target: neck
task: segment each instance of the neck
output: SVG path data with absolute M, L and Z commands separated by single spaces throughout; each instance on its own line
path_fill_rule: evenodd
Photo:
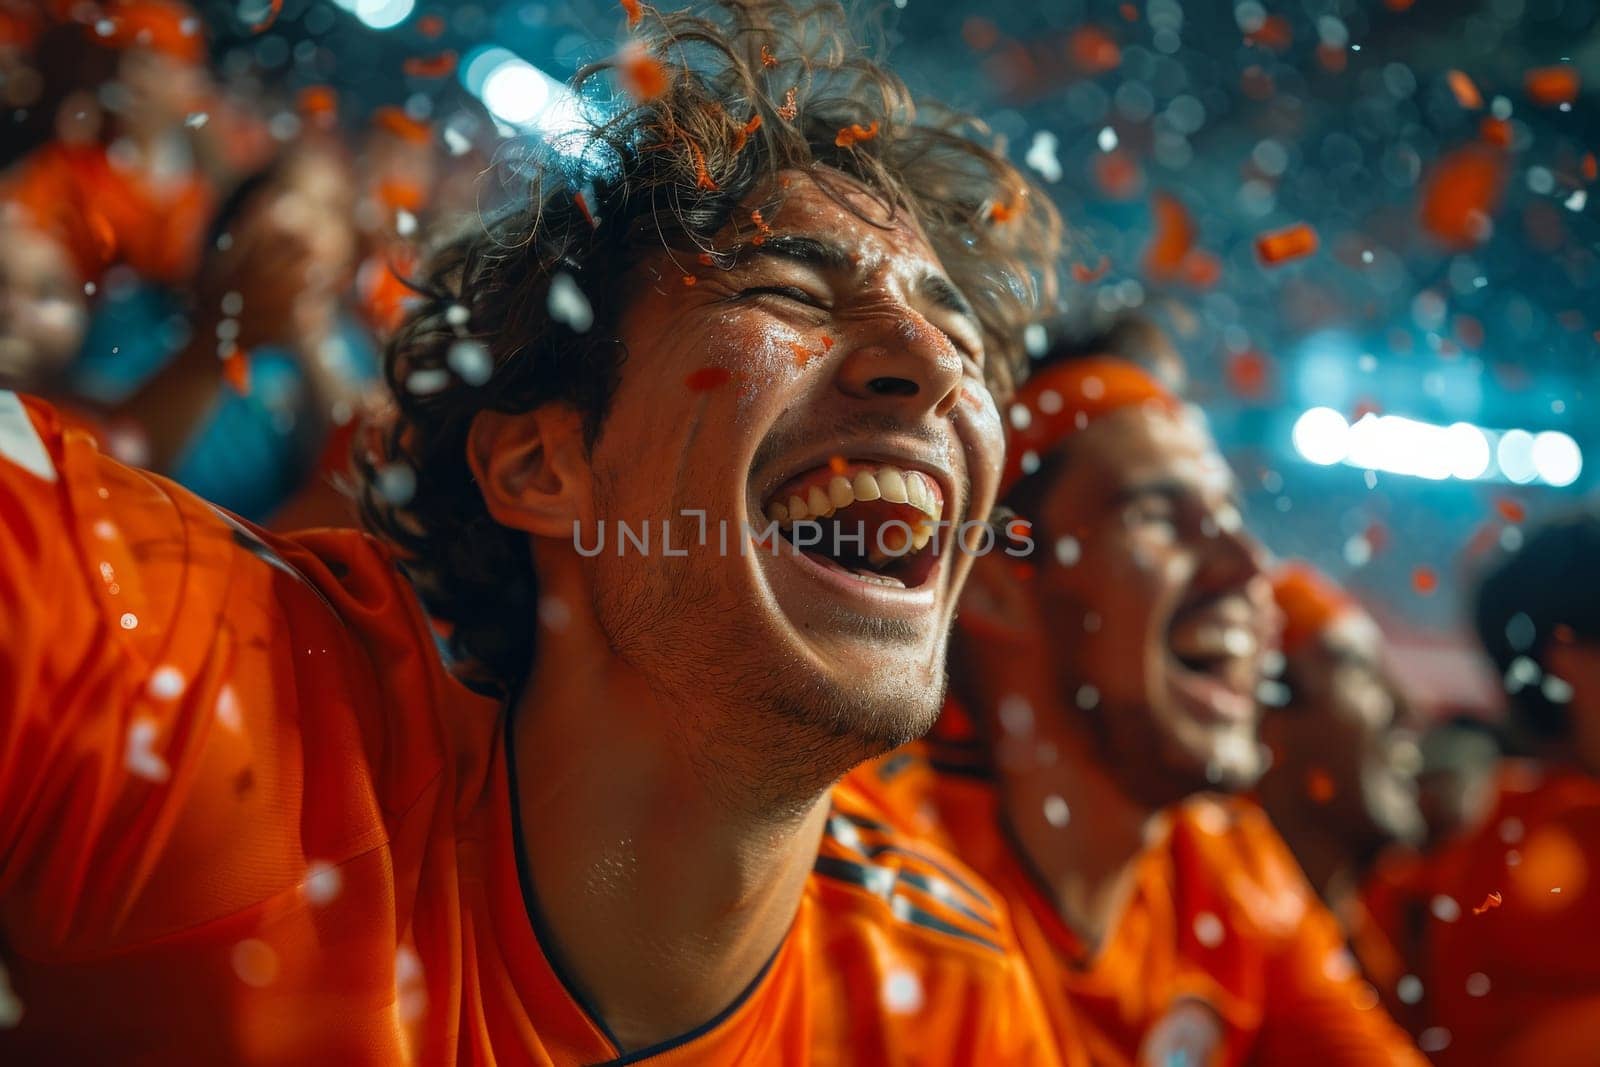
M 559 631 L 540 629 L 538 664 L 515 709 L 514 742 L 524 850 L 550 955 L 561 962 L 564 977 L 626 1052 L 670 1039 L 712 1020 L 758 977 L 792 926 L 817 849 L 827 811 L 825 788 L 803 801 L 752 809 L 746 797 L 771 793 L 754 783 L 741 795 L 740 764 L 695 746 L 708 735 L 704 708 L 673 706 L 613 652 L 591 619 L 575 617 Z M 570 594 L 565 604 L 588 603 Z
M 1054 760 L 1002 760 L 1002 802 L 1004 814 L 1024 856 L 1056 906 L 1057 912 L 1092 954 L 1117 922 L 1140 855 L 1145 851 L 1152 824 L 1160 810 L 1136 800 L 1107 773 L 1105 761 L 1093 739 L 1075 723 L 1073 713 L 1060 707 L 1041 712 L 1038 739 L 1054 750 Z M 1064 801 L 1067 822 L 1058 826 Z

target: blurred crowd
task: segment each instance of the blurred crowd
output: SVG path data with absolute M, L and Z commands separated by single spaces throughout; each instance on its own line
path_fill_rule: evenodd
M 0 385 L 45 397 L 112 456 L 160 472 L 246 519 L 282 528 L 353 524 L 354 512 L 339 484 L 357 425 L 385 403 L 380 347 L 405 313 L 419 234 L 475 207 L 473 176 L 487 164 L 483 150 L 445 151 L 424 117 L 386 106 L 352 124 L 330 89 L 304 90 L 287 110 L 232 93 L 209 71 L 203 23 L 176 0 L 131 0 L 90 10 L 62 1 L 0 6 L 0 86 L 8 113 L 0 191 Z M 1272 755 L 1260 780 L 1230 781 L 1228 745 L 1202 751 L 1193 789 L 1232 784 L 1261 804 L 1332 914 L 1376 994 L 1429 1053 L 1466 1031 L 1500 975 L 1519 969 L 1557 983 L 1568 962 L 1543 922 L 1579 932 L 1571 944 L 1594 950 L 1567 907 L 1589 876 L 1600 825 L 1565 821 L 1570 810 L 1600 811 L 1600 682 L 1593 659 L 1596 595 L 1574 608 L 1569 590 L 1600 588 L 1600 541 L 1587 518 L 1539 531 L 1477 591 L 1474 626 L 1510 690 L 1511 715 L 1493 722 L 1474 716 L 1422 721 L 1394 679 L 1377 622 L 1354 598 L 1306 566 L 1273 564 L 1270 593 L 1284 624 L 1279 653 L 1262 640 L 1260 741 Z M 1185 630 L 1181 614 L 1153 647 L 1128 642 L 1076 663 L 1079 708 L 1113 696 L 1121 680 L 1148 677 L 1152 660 L 1176 655 L 1191 673 L 1216 675 L 1256 655 L 1254 623 L 1209 616 Z M 1126 317 L 1053 347 L 1144 366 L 1163 388 L 1181 395 L 1185 376 L 1176 341 L 1150 319 Z M 1060 595 L 1080 610 L 1087 648 L 1116 637 L 1118 618 L 1138 610 L 1137 589 L 1095 585 L 1118 572 L 1109 556 L 1077 570 Z M 1107 769 L 1121 795 L 1187 800 L 1138 776 L 1138 745 L 1176 745 L 1157 722 L 1122 748 L 1129 765 Z M 1539 894 L 1540 906 L 1491 936 L 1467 920 L 1500 907 L 1515 885 Z M 1105 795 L 1051 796 L 1037 809 L 1051 825 L 1104 809 Z M 1225 560 L 1217 588 L 1257 587 L 1268 574 Z M 1049 544 L 1059 556 L 1112 552 L 1091 537 L 1063 535 Z M 1210 544 L 1227 525 L 1225 501 L 1195 517 Z M 973 692 L 973 709 L 992 703 L 1005 728 L 1004 703 Z M 1506 1062 L 1543 1063 L 1536 1043 Z M 1007 654 L 1005 687 L 1015 691 L 1018 657 Z M 1076 926 L 1093 930 L 1096 907 L 1090 900 Z M 1058 634 L 1060 619 L 1047 619 L 1034 634 Z M 976 659 L 966 677 L 987 677 Z M 1552 1030 L 1528 1040 L 1559 1042 Z
M 381 340 L 402 316 L 417 259 L 409 238 L 455 208 L 470 207 L 480 152 L 443 150 L 428 122 L 392 105 L 343 119 L 334 90 L 314 85 L 287 102 L 228 88 L 209 70 L 205 26 L 193 9 L 172 0 L 137 0 L 107 5 L 22 1 L 0 6 L 0 81 L 9 115 L 0 166 L 0 384 L 51 399 L 119 459 L 156 470 L 249 519 L 280 525 L 348 524 L 354 514 L 334 488 L 359 414 L 376 400 Z

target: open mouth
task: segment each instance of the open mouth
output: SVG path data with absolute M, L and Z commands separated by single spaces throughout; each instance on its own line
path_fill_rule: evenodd
M 893 588 L 915 589 L 929 580 L 942 550 L 939 522 L 944 512 L 944 496 L 938 481 L 922 471 L 874 462 L 836 460 L 791 479 L 776 490 L 762 508 L 767 518 L 778 524 L 778 532 L 792 551 L 827 569 L 866 583 Z
M 1177 613 L 1167 633 L 1169 674 L 1174 678 L 1175 688 L 1217 719 L 1248 722 L 1256 712 L 1255 691 L 1260 680 L 1261 640 L 1245 608 L 1241 609 L 1231 600 L 1205 602 Z

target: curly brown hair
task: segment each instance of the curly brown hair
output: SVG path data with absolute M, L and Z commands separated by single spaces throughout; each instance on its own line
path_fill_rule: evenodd
M 573 88 L 584 95 L 608 72 L 626 89 L 617 109 L 582 131 L 579 174 L 553 153 L 537 164 L 512 209 L 438 253 L 421 290 L 423 300 L 388 346 L 384 373 L 396 407 L 372 446 L 356 453 L 361 512 L 368 528 L 395 548 L 430 612 L 442 623 L 458 672 L 470 683 L 508 697 L 520 687 L 532 663 L 539 601 L 527 536 L 491 519 L 468 464 L 466 438 L 480 411 L 521 412 L 555 401 L 580 411 L 591 446 L 600 431 L 625 355 L 615 329 L 628 300 L 625 276 L 646 247 L 711 252 L 713 237 L 729 225 L 751 236 L 780 197 L 780 171 L 845 174 L 869 189 L 885 208 L 919 223 L 950 276 L 972 303 L 985 330 L 990 387 L 1003 396 L 1025 363 L 1020 331 L 1055 294 L 1062 225 L 1055 209 L 972 118 L 916 103 L 900 78 L 866 56 L 851 36 L 844 8 L 832 0 L 801 6 L 786 0 L 712 0 L 683 12 L 642 8 L 629 45 L 615 58 L 580 70 Z M 592 322 L 558 313 L 563 289 L 575 280 L 588 299 Z

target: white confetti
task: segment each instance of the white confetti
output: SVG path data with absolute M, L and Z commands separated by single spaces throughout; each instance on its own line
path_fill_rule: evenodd
M 1059 181 L 1063 175 L 1063 169 L 1057 157 L 1058 139 L 1055 134 L 1048 131 L 1037 131 L 1025 156 L 1025 163 L 1049 182 Z
M 406 389 L 414 395 L 423 396 L 435 394 L 448 387 L 450 380 L 449 372 L 443 368 L 423 368 L 411 372 L 406 379 Z
M 486 346 L 477 340 L 463 339 L 454 343 L 448 351 L 447 362 L 451 369 L 467 384 L 473 386 L 481 386 L 491 379 L 494 369 L 493 362 Z
M 469 151 L 471 147 L 471 141 L 464 133 L 452 126 L 446 126 L 443 132 L 443 138 L 446 146 L 451 155 L 458 157 Z
M 1472 997 L 1482 997 L 1488 994 L 1491 988 L 1491 982 L 1488 976 L 1482 972 L 1474 972 L 1467 977 L 1465 986 L 1467 994 Z
M 1055 556 L 1058 563 L 1065 567 L 1074 566 L 1081 558 L 1081 546 L 1077 539 L 1068 534 L 1057 539 L 1055 543 Z
M 1012 404 L 1008 410 L 1009 420 L 1013 429 L 1019 431 L 1026 431 L 1031 424 L 1032 418 L 1032 412 L 1023 404 Z
M 1570 703 L 1574 694 L 1573 686 L 1566 681 L 1554 675 L 1546 675 L 1540 685 L 1541 694 L 1549 701 L 1558 704 Z
M 1118 147 L 1119 141 L 1118 136 L 1114 128 L 1107 126 L 1101 129 L 1097 138 L 1097 144 L 1101 151 L 1108 153 L 1113 151 Z
M 198 129 L 204 127 L 209 120 L 209 114 L 205 112 L 196 112 L 188 114 L 184 120 L 184 124 L 187 128 L 194 129 Z
M 1460 917 L 1461 911 L 1459 904 L 1455 899 L 1447 895 L 1440 894 L 1433 897 L 1430 903 L 1430 909 L 1435 918 L 1442 922 L 1453 923 Z
M 416 472 L 408 463 L 389 463 L 377 469 L 376 488 L 385 501 L 396 507 L 406 507 L 414 497 L 417 486 Z
M 590 303 L 571 275 L 559 271 L 552 279 L 549 291 L 547 305 L 550 315 L 577 333 L 586 333 L 593 326 L 593 312 Z
M 1587 199 L 1587 191 L 1583 189 L 1576 189 L 1564 202 L 1565 207 L 1574 212 L 1581 212 L 1586 205 Z
M 186 684 L 183 673 L 172 665 L 162 665 L 153 673 L 148 683 L 148 690 L 153 697 L 167 701 L 174 700 L 182 694 Z
M 1408 974 L 1401 977 L 1397 983 L 1396 992 L 1398 999 L 1403 1003 L 1409 1005 L 1417 1004 L 1421 1000 L 1423 992 L 1423 985 L 1419 977 L 1413 974 Z
M 337 897 L 342 887 L 342 875 L 338 867 L 322 861 L 310 863 L 301 889 L 306 900 L 314 906 L 326 905 Z
M 1026 352 L 1031 357 L 1038 357 L 1044 355 L 1048 348 L 1048 334 L 1044 326 L 1038 323 L 1028 324 L 1024 330 L 1023 337 Z
M 445 320 L 450 326 L 458 328 L 465 327 L 470 321 L 471 315 L 469 309 L 459 304 L 453 304 L 445 311 Z
M 219 722 L 236 733 L 243 729 L 243 711 L 236 692 L 231 685 L 224 685 L 220 690 L 215 708 L 215 714 Z
M 128 730 L 124 763 L 131 774 L 155 782 L 166 782 L 170 777 L 170 768 L 163 757 L 152 751 L 151 747 L 158 735 L 159 727 L 154 719 L 143 718 L 133 721 Z
M 1044 816 L 1051 826 L 1058 828 L 1065 827 L 1070 821 L 1070 809 L 1068 804 L 1061 796 L 1053 794 L 1045 799 L 1043 806 Z
M 395 217 L 395 230 L 398 235 L 404 237 L 414 234 L 418 227 L 417 219 L 412 213 L 404 209 L 397 209 Z
M 1221 944 L 1225 932 L 1221 920 L 1214 914 L 1210 912 L 1202 912 L 1195 916 L 1193 926 L 1195 936 L 1201 945 L 1208 948 L 1214 948 Z
M 1002 729 L 1009 734 L 1024 735 L 1033 732 L 1034 712 L 1029 701 L 1023 696 L 1016 694 L 1010 694 L 1001 699 L 998 709 L 999 718 Z
M 920 978 L 913 972 L 904 969 L 891 972 L 885 980 L 883 990 L 883 1000 L 885 1008 L 890 1012 L 896 1014 L 910 1014 L 920 1011 L 925 1001 L 924 991 Z
M 1505 677 L 1506 692 L 1514 694 L 1526 687 L 1540 683 L 1542 673 L 1537 663 L 1527 656 L 1519 656 L 1510 664 Z
M 408 946 L 402 945 L 397 949 L 395 967 L 397 1002 L 400 1017 L 403 1022 L 410 1023 L 420 1019 L 426 1009 L 427 999 L 422 963 L 416 951 Z
M 1075 702 L 1077 707 L 1082 710 L 1090 710 L 1098 706 L 1100 699 L 1100 692 L 1094 685 L 1084 684 L 1079 687 L 1075 695 Z
M 1442 1051 L 1451 1044 L 1451 1034 L 1448 1029 L 1435 1026 L 1423 1030 L 1418 1036 L 1417 1041 L 1418 1047 L 1422 1052 L 1432 1053 Z

